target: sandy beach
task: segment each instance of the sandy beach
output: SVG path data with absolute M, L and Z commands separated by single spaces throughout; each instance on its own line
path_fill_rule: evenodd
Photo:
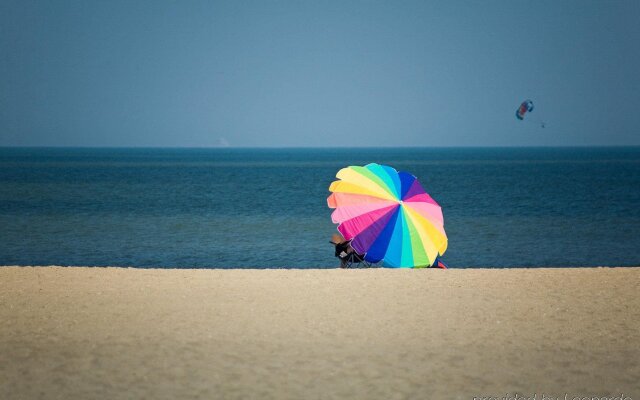
M 463 270 L 184 270 L 60 267 L 0 267 L 0 399 L 469 399 L 485 397 L 524 396 L 530 397 L 619 396 L 640 399 L 640 268 L 483 269 Z

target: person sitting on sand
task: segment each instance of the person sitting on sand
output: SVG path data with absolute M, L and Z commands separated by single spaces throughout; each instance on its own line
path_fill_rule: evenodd
M 352 242 L 346 240 L 341 236 L 337 234 L 334 234 L 330 243 L 335 244 L 335 257 L 340 258 L 340 268 L 347 268 L 350 264 L 350 258 L 353 262 L 352 256 L 353 254 L 361 260 L 362 256 L 358 255 L 350 244 Z

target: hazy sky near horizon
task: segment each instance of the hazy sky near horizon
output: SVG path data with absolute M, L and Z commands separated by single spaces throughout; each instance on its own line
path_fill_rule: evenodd
M 0 146 L 333 146 L 485 146 L 640 145 L 640 1 L 207 1 L 1 1 L 0 8 Z M 520 102 L 531 98 L 537 107 L 525 122 L 516 120 L 514 113 Z

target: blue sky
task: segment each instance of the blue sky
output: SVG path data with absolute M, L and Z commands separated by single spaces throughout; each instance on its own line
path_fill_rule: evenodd
M 507 146 L 640 145 L 640 22 L 640 1 L 240 1 L 3 1 L 0 9 L 0 146 L 221 146 L 248 147 L 329 146 Z M 537 107 L 526 121 L 518 121 L 513 113 L 524 99 L 532 99 Z

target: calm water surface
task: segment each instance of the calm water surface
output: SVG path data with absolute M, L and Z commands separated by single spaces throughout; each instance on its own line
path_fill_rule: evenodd
M 0 148 L 0 265 L 65 265 L 215 268 L 331 268 L 337 265 L 329 239 L 335 231 L 326 203 L 328 188 L 339 168 L 376 162 L 413 173 L 443 209 L 450 246 L 443 259 L 452 267 L 490 267 L 640 265 L 640 147 L 624 148 L 521 148 L 369 149 L 165 149 L 4 148 Z

